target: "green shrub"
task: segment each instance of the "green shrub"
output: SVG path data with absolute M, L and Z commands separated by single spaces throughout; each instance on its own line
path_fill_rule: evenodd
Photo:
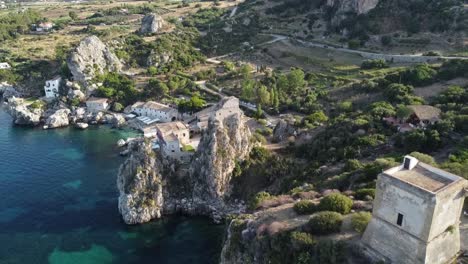
M 313 234 L 324 235 L 339 232 L 343 221 L 343 217 L 340 213 L 328 211 L 318 212 L 313 218 L 312 217 L 309 221 L 308 225 L 310 230 Z
M 351 199 L 344 195 L 337 193 L 332 193 L 321 200 L 319 205 L 321 210 L 328 211 L 339 212 L 337 213 L 345 214 L 349 213 L 352 207 L 353 203 L 352 199 Z
M 252 210 L 255 210 L 262 202 L 271 198 L 271 195 L 267 192 L 263 191 L 256 194 L 252 199 L 249 204 L 249 208 Z
M 360 189 L 356 191 L 355 196 L 356 199 L 361 200 L 365 199 L 366 197 L 367 196 L 371 196 L 369 197 L 375 198 L 375 189 L 365 188 L 364 189 Z
M 303 200 L 296 203 L 295 203 L 293 208 L 296 213 L 300 215 L 311 214 L 317 211 L 318 210 L 318 206 L 313 203 L 312 201 L 308 200 Z
M 359 212 L 354 214 L 353 214 L 351 219 L 351 223 L 354 230 L 362 234 L 365 230 L 368 224 L 372 217 L 371 213 L 367 212 Z
M 299 232 L 295 231 L 290 234 L 291 243 L 293 248 L 298 249 L 296 250 L 311 249 L 316 243 L 316 242 L 312 235 L 304 232 Z

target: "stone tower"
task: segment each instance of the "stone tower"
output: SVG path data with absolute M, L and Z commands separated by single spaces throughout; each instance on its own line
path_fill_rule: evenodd
M 378 178 L 372 218 L 363 236 L 362 240 L 366 254 L 390 263 L 420 264 L 445 264 L 458 254 L 460 250 L 460 240 L 459 223 L 467 186 L 467 181 L 457 176 L 424 163 L 411 156 L 406 156 L 402 165 L 387 170 L 380 174 Z

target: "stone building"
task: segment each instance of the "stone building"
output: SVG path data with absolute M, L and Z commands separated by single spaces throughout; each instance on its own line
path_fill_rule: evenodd
M 221 121 L 228 116 L 241 112 L 239 105 L 239 98 L 233 97 L 228 97 L 224 98 L 216 104 L 212 106 L 202 110 L 194 114 L 192 118 L 188 122 L 190 125 L 192 131 L 197 132 L 204 130 L 208 127 L 208 123 L 210 118 L 214 118 Z
M 91 97 L 86 101 L 87 110 L 90 112 L 95 113 L 103 111 L 106 111 L 109 107 L 109 101 L 107 98 L 103 98 Z
M 172 122 L 177 120 L 179 116 L 178 110 L 169 106 L 159 103 L 151 101 L 146 102 L 137 102 L 131 106 L 131 111 L 135 113 L 140 116 L 145 116 L 154 119 L 158 122 Z
M 378 260 L 383 260 L 389 263 L 412 263 L 437 264 L 448 263 L 460 250 L 460 233 L 459 228 L 460 216 L 467 191 L 467 181 L 455 175 L 421 162 L 410 156 L 406 156 L 402 165 L 387 170 L 380 174 L 378 178 L 372 218 L 362 238 L 362 242 L 368 255 Z

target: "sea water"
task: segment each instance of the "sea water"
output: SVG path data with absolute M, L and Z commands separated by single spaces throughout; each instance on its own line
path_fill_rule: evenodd
M 142 225 L 128 226 L 122 222 L 117 206 L 118 192 L 116 186 L 116 178 L 119 166 L 123 161 L 116 144 L 118 139 L 134 136 L 134 132 L 114 129 L 104 126 L 91 126 L 86 130 L 79 130 L 72 127 L 52 130 L 18 127 L 13 125 L 11 117 L 0 108 L 0 264 L 29 264 L 40 263 L 63 264 L 152 263 L 162 264 L 169 263 L 179 264 L 186 263 L 217 263 L 222 241 L 223 227 L 211 224 L 209 220 L 201 218 L 173 217 L 153 221 Z

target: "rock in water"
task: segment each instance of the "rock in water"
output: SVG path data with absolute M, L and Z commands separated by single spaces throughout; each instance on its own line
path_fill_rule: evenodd
M 130 157 L 120 167 L 117 181 L 117 185 L 120 192 L 118 207 L 125 223 L 130 224 L 134 224 L 147 222 L 155 218 L 160 218 L 163 204 L 163 198 L 161 174 L 159 173 L 159 169 L 156 165 L 156 159 L 151 147 L 151 144 L 147 144 L 143 141 L 134 141 L 129 146 Z
M 155 33 L 159 32 L 159 31 L 164 25 L 164 21 L 162 17 L 156 14 L 152 13 L 147 15 L 142 19 L 141 29 L 140 27 L 140 33 L 144 34 Z
M 117 71 L 118 73 L 122 68 L 122 64 L 114 53 L 96 36 L 90 36 L 83 39 L 77 47 L 71 54 L 68 60 L 68 66 L 75 80 L 81 83 L 85 84 L 98 74 L 103 74 L 105 70 L 113 72 Z
M 24 103 L 22 99 L 17 99 L 13 97 L 12 99 L 11 97 L 7 106 L 7 110 L 13 119 L 15 124 L 20 125 L 24 125 L 35 126 L 39 125 L 43 111 L 41 108 L 33 108 L 27 107 Z
M 84 129 L 83 130 L 88 128 L 89 125 L 87 123 L 77 122 L 75 126 L 80 129 Z
M 68 109 L 60 109 L 56 111 L 55 112 L 55 113 L 49 116 L 46 120 L 45 125 L 48 129 L 61 127 L 68 126 L 69 124 L 69 119 L 68 117 L 71 111 Z
M 125 125 L 126 121 L 125 117 L 121 114 L 112 114 L 112 117 L 109 122 L 113 128 L 119 128 Z

